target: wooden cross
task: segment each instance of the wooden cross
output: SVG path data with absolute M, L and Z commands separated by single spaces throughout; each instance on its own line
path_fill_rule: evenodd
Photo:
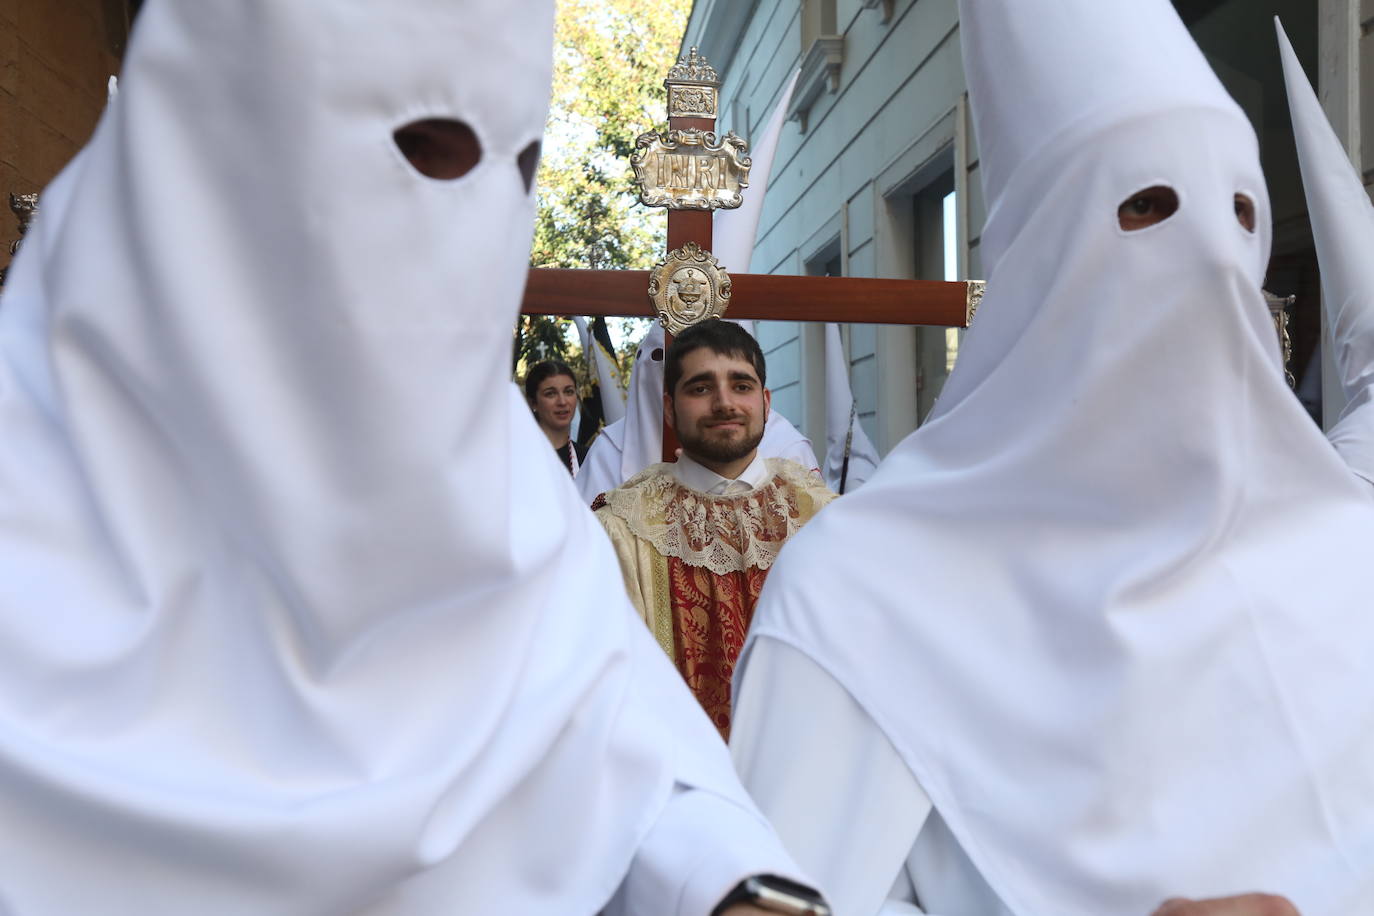
M 733 274 L 728 317 L 732 319 L 775 320 L 967 327 L 981 294 L 982 283 L 863 278 Z M 647 294 L 651 270 L 546 269 L 530 269 L 522 309 L 523 315 L 656 317 L 656 312 Z M 667 81 L 670 131 L 714 131 L 718 83 L 712 70 L 693 48 L 687 61 L 679 61 Z M 668 209 L 667 247 L 670 253 L 692 241 L 708 252 L 711 246 L 713 209 Z M 677 444 L 671 429 L 665 422 L 663 440 L 664 461 L 674 461 Z

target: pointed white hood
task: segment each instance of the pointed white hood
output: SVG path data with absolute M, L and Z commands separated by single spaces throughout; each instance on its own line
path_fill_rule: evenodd
M 974 864 L 1012 912 L 1066 915 L 1149 912 L 1169 895 L 1205 897 L 1259 888 L 1289 895 L 1305 914 L 1362 912 L 1374 894 L 1374 683 L 1367 675 L 1368 646 L 1374 645 L 1373 503 L 1287 390 L 1260 285 L 1268 258 L 1269 210 L 1253 129 L 1213 76 L 1167 0 L 960 0 L 961 33 L 991 213 L 983 236 L 989 289 L 932 418 L 891 452 L 863 489 L 837 502 L 790 541 L 765 585 L 751 633 L 796 644 L 836 676 L 887 733 Z M 1141 189 L 1170 187 L 1180 203 L 1168 220 L 1131 233 L 1118 226 L 1118 207 Z M 1258 228 L 1250 233 L 1236 220 L 1235 195 L 1253 200 Z
M 662 460 L 662 402 L 664 382 L 665 331 L 656 320 L 639 344 L 631 376 L 629 393 L 627 400 L 620 469 L 623 482 L 649 466 Z
M 1322 281 L 1323 306 L 1328 317 L 1329 339 L 1347 405 L 1328 437 L 1347 464 L 1359 475 L 1374 484 L 1374 360 L 1374 211 L 1362 181 L 1330 125 L 1281 25 L 1278 32 L 1289 103 Z
M 880 461 L 877 451 L 867 436 L 855 412 L 855 404 L 849 380 L 849 374 L 838 324 L 826 323 L 826 364 L 827 450 L 823 475 L 831 489 L 841 493 L 853 492 L 870 477 Z
M 595 912 L 611 894 L 676 780 L 737 792 L 713 730 L 628 606 L 605 591 L 619 577 L 613 555 L 508 380 L 512 328 L 525 276 L 535 204 L 519 162 L 544 131 L 554 4 L 532 0 L 392 0 L 386 3 L 149 0 L 140 16 L 117 97 L 86 147 L 44 194 L 44 211 L 16 262 L 0 313 L 0 885 L 5 913 L 395 914 Z M 465 177 L 443 182 L 417 173 L 392 141 L 397 127 L 425 118 L 462 120 L 477 136 L 482 157 Z
M 714 211 L 712 252 L 726 270 L 741 273 L 749 272 L 765 197 L 788 106 L 800 73 L 797 69 L 788 81 L 778 102 L 758 138 L 750 138 L 750 186 L 744 191 L 742 202 L 738 208 Z M 755 322 L 751 319 L 740 319 L 735 321 L 751 334 L 755 335 Z
M 1057 170 L 1051 149 L 1067 150 L 1099 131 L 1106 121 L 1125 123 L 1133 117 L 1164 111 L 1202 108 L 1239 112 L 1177 16 L 1162 16 L 1160 3 L 1128 0 L 1121 2 L 1011 3 L 995 0 L 960 7 L 961 39 L 988 215 L 980 244 L 985 272 L 990 276 L 1010 240 L 1006 233 L 1024 224 Z
M 791 97 L 800 74 L 798 69 L 789 79 L 778 102 L 757 138 L 750 138 L 750 186 L 744 191 L 741 205 L 734 209 L 716 211 L 713 217 L 713 241 L 712 252 L 726 270 L 741 273 L 749 272 L 765 197 Z M 752 321 L 745 320 L 746 328 L 752 335 Z

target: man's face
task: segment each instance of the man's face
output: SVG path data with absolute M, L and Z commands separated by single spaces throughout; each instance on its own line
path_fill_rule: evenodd
M 676 432 L 685 454 L 716 471 L 722 466 L 752 458 L 761 440 L 771 401 L 770 392 L 763 387 L 752 364 L 742 356 L 718 354 L 703 346 L 688 353 L 682 359 L 682 376 L 671 396 L 665 395 L 665 413 Z

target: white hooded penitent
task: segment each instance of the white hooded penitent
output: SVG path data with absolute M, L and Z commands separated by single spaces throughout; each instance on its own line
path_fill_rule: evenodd
M 1285 33 L 1277 26 L 1288 97 L 1322 281 L 1323 306 L 1328 317 L 1329 339 L 1347 405 L 1327 436 L 1354 472 L 1374 484 L 1374 211 L 1362 181 L 1327 120 Z
M 664 383 L 663 354 L 665 336 L 662 326 L 654 322 L 638 345 L 631 373 L 624 418 L 606 425 L 593 443 L 576 483 L 579 493 L 588 505 L 599 494 L 616 487 L 646 467 L 661 460 L 662 391 Z
M 650 465 L 661 461 L 663 412 L 662 401 L 664 380 L 665 334 L 663 327 L 655 320 L 639 345 L 631 375 L 620 458 L 620 480 L 611 486 L 617 486 Z
M 746 653 L 782 640 L 819 662 L 883 730 L 983 878 L 1012 912 L 1067 916 L 1148 913 L 1168 896 L 1204 897 L 1260 889 L 1288 895 L 1307 916 L 1364 912 L 1374 898 L 1374 688 L 1367 669 L 1374 632 L 1374 503 L 1286 388 L 1261 288 L 1269 252 L 1270 213 L 1252 126 L 1220 85 L 1167 0 L 962 0 L 959 22 L 990 217 L 981 237 L 989 289 L 932 418 L 893 451 L 863 488 L 827 509 L 788 544 L 764 587 Z M 1132 232 L 1118 225 L 1118 207 L 1153 186 L 1173 191 L 1178 210 L 1158 224 Z M 1255 231 L 1240 225 L 1237 196 L 1256 210 Z
M 713 730 L 624 599 L 606 588 L 620 578 L 610 549 L 508 380 L 512 331 L 526 271 L 534 207 L 530 182 L 549 97 L 552 2 L 393 0 L 380 4 L 262 0 L 180 3 L 146 3 L 112 104 L 91 141 L 44 194 L 44 211 L 15 263 L 0 311 L 0 896 L 5 914 L 305 914 L 594 913 L 610 898 L 651 829 L 683 787 L 714 787 L 721 806 L 756 824 Z M 481 157 L 457 180 L 426 178 L 400 152 L 392 132 L 424 118 L 467 124 Z

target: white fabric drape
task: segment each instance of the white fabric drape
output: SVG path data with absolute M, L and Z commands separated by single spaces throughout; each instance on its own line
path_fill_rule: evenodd
M 849 379 L 849 368 L 837 323 L 826 323 L 826 366 L 827 449 L 823 473 L 828 485 L 837 492 L 852 492 L 870 478 L 881 460 L 859 421 Z
M 960 848 L 901 756 L 861 706 L 811 658 L 787 644 L 762 637 L 751 645 L 747 661 L 748 673 L 732 712 L 731 753 L 739 773 L 762 811 L 772 820 L 798 862 L 824 884 L 827 898 L 838 916 L 905 916 L 924 913 L 933 916 L 1010 916 Z M 919 907 L 913 887 L 920 886 Z
M 1321 274 L 1323 306 L 1328 319 L 1329 339 L 1347 406 L 1327 436 L 1354 472 L 1374 485 L 1374 211 L 1362 181 L 1329 124 L 1282 27 L 1278 28 L 1285 79 L 1304 185 Z
M 577 483 L 579 493 L 588 505 L 599 494 L 616 487 L 648 466 L 661 460 L 662 442 L 662 398 L 664 379 L 663 361 L 665 338 L 663 327 L 654 321 L 637 347 L 623 419 L 607 425 L 589 450 L 582 474 Z
M 575 483 L 581 500 L 588 505 L 599 495 L 622 483 L 620 464 L 622 454 L 625 423 L 623 419 L 604 427 L 593 442 L 585 458 Z
M 1269 251 L 1269 211 L 1254 135 L 1165 0 L 963 0 L 959 20 L 990 216 L 981 237 L 989 290 L 932 419 L 891 452 L 863 489 L 830 507 L 791 541 L 765 584 L 751 636 L 790 643 L 830 672 L 881 727 L 998 898 L 1016 913 L 1085 914 L 1149 912 L 1167 895 L 1206 897 L 1259 888 L 1288 895 L 1307 916 L 1365 911 L 1374 895 L 1374 686 L 1365 669 L 1374 634 L 1374 502 L 1287 391 L 1260 286 Z M 1117 207 L 1141 189 L 1171 187 L 1180 203 L 1170 219 L 1134 233 L 1118 228 Z M 1247 233 L 1233 213 L 1236 193 L 1253 199 L 1260 228 Z
M 792 74 L 758 136 L 745 138 L 750 141 L 750 183 L 743 193 L 739 208 L 715 211 L 712 222 L 712 252 L 727 270 L 742 273 L 749 272 L 762 210 L 788 107 L 800 73 L 799 69 Z M 739 321 L 752 335 L 754 330 L 752 321 Z M 733 130 L 746 131 L 747 125 L 734 125 Z
M 662 401 L 664 381 L 665 333 L 663 327 L 655 321 L 639 345 L 631 377 L 626 412 L 620 468 L 622 482 L 650 465 L 662 460 Z
M 121 913 L 286 914 L 593 913 L 609 899 L 671 799 L 691 798 L 695 787 L 751 818 L 714 731 L 625 601 L 605 589 L 618 576 L 615 557 L 508 380 L 512 328 L 525 278 L 534 202 L 516 160 L 542 134 L 549 90 L 552 2 L 396 0 L 383 4 L 226 0 L 190 4 L 152 0 L 142 10 L 115 100 L 88 145 L 44 194 L 44 209 L 13 269 L 0 313 L 0 911 L 18 916 Z M 426 179 L 398 151 L 392 131 L 424 117 L 464 121 L 482 145 L 480 163 L 457 181 Z M 759 859 L 779 861 L 764 828 Z M 719 874 L 696 886 L 720 891 Z

